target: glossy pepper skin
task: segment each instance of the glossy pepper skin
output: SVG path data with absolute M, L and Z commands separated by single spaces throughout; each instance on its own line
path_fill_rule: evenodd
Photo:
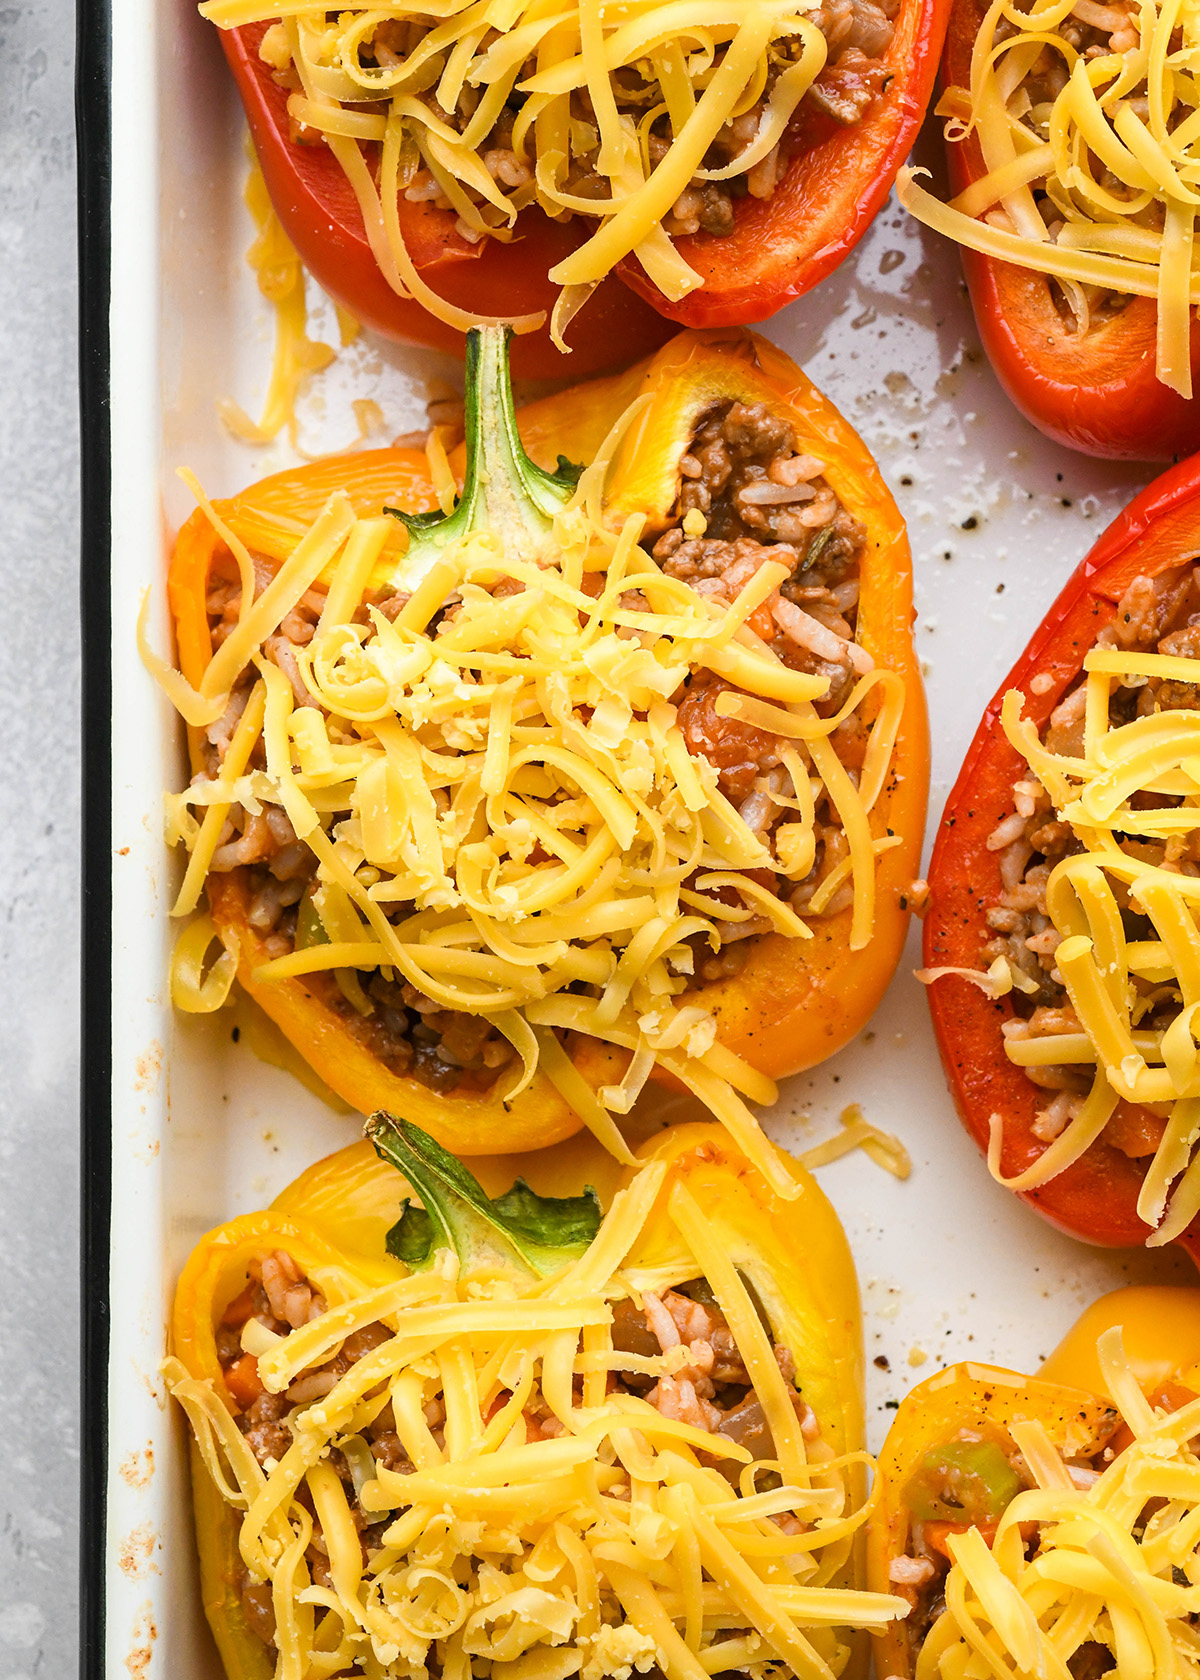
M 1014 404 L 1040 430 L 1061 444 L 1105 459 L 1168 460 L 1200 449 L 1200 398 L 1185 399 L 1155 378 L 1157 306 L 1152 298 L 1133 298 L 1109 319 L 1078 337 L 1056 307 L 1046 275 L 994 259 L 963 247 L 960 254 L 980 335 L 995 373 Z M 978 0 L 954 0 L 940 79 L 945 86 L 969 87 L 973 46 L 987 8 Z M 957 194 L 986 173 L 979 141 L 974 137 L 946 144 L 952 194 Z M 1192 320 L 1192 377 L 1200 379 L 1200 327 Z
M 389 338 L 463 355 L 464 335 L 413 300 L 399 297 L 384 278 L 368 243 L 358 202 L 337 160 L 325 145 L 298 144 L 291 139 L 286 94 L 258 54 L 267 23 L 220 31 L 221 43 L 239 91 L 268 192 L 281 224 L 307 268 L 324 290 L 363 324 Z M 399 207 L 404 237 L 415 264 L 429 286 L 449 302 L 475 315 L 514 316 L 552 310 L 559 291 L 547 273 L 583 240 L 580 223 L 556 223 L 535 208 L 522 212 L 514 241 L 469 243 L 457 232 L 455 212 L 401 199 Z M 614 276 L 608 276 L 564 335 L 572 353 L 566 357 L 551 342 L 547 326 L 512 340 L 513 375 L 526 378 L 581 377 L 646 355 L 672 333 L 671 324 Z
M 671 331 L 662 319 L 694 327 L 744 324 L 764 320 L 827 276 L 856 245 L 885 199 L 915 138 L 930 98 L 951 0 L 900 0 L 892 42 L 883 60 L 891 78 L 862 121 L 847 127 L 816 111 L 804 111 L 798 154 L 770 200 L 737 200 L 734 232 L 723 237 L 700 233 L 676 241 L 685 260 L 704 278 L 702 287 L 677 304 L 666 300 L 633 259 L 623 263 L 603 283 L 565 335 L 574 352 L 566 363 L 544 329 L 515 342 L 512 362 L 517 376 L 582 375 L 647 353 Z M 323 287 L 358 318 L 389 337 L 461 352 L 462 336 L 389 288 L 371 254 L 357 202 L 332 154 L 323 146 L 300 146 L 290 139 L 286 96 L 257 54 L 265 23 L 221 32 L 222 44 L 243 101 L 269 192 L 280 220 L 304 262 Z M 401 201 L 404 234 L 417 265 L 435 291 L 465 309 L 496 316 L 552 308 L 557 292 L 547 272 L 589 235 L 579 220 L 559 224 L 534 209 L 519 218 L 520 240 L 471 245 L 456 233 L 454 213 Z
M 1075 571 L 984 714 L 939 824 L 929 873 L 930 901 L 924 925 L 924 956 L 927 966 L 983 967 L 983 948 L 992 936 L 985 919 L 987 909 L 999 903 L 1002 890 L 999 853 L 987 850 L 987 838 L 1012 807 L 1012 787 L 1027 768 L 1000 728 L 1000 710 L 1005 692 L 1016 687 L 1023 693 L 1023 713 L 1040 731 L 1082 668 L 1083 661 L 1132 579 L 1174 567 L 1193 554 L 1200 507 L 1200 464 L 1193 460 L 1167 470 L 1120 514 Z M 1009 1177 L 1031 1165 L 1046 1147 L 1031 1131 L 1041 1101 L 1037 1089 L 1004 1054 L 1001 1027 L 1014 1013 L 1011 997 L 992 1000 L 971 984 L 951 975 L 929 985 L 927 995 L 945 1073 L 962 1122 L 981 1150 L 987 1152 L 990 1115 L 1000 1112 L 1005 1123 L 1001 1170 Z M 1072 1235 L 1103 1246 L 1143 1245 L 1150 1231 L 1135 1211 L 1146 1163 L 1123 1152 L 1113 1140 L 1135 1141 L 1149 1116 L 1137 1105 L 1122 1101 L 1101 1136 L 1082 1157 L 1050 1182 L 1018 1194 L 1045 1217 Z M 1200 1253 L 1200 1220 L 1178 1240 L 1194 1256 Z M 1044 674 L 1053 679 L 1045 693 L 1033 692 L 1032 679 Z
M 670 1261 L 678 1241 L 665 1210 L 665 1197 L 674 1182 L 684 1183 L 763 1302 L 776 1338 L 792 1349 L 805 1379 L 804 1392 L 836 1452 L 857 1451 L 862 1441 L 862 1354 L 860 1309 L 853 1260 L 836 1214 L 812 1178 L 790 1163 L 802 1186 L 799 1201 L 781 1202 L 715 1123 L 674 1127 L 641 1149 L 636 1165 L 619 1174 L 591 1141 L 520 1159 L 519 1170 L 541 1195 L 577 1195 L 588 1184 L 599 1184 L 604 1203 L 648 1160 L 668 1161 L 661 1212 L 652 1213 L 636 1252 L 638 1265 Z M 248 1261 L 277 1249 L 292 1255 L 334 1305 L 404 1274 L 404 1267 L 386 1252 L 385 1239 L 410 1188 L 401 1175 L 362 1141 L 321 1161 L 284 1190 L 266 1212 L 242 1216 L 208 1233 L 188 1259 L 178 1282 L 171 1324 L 172 1350 L 194 1378 L 208 1378 L 235 1416 L 239 1405 L 223 1377 L 214 1337 L 227 1307 L 246 1287 Z M 238 1586 L 236 1514 L 215 1490 L 193 1446 L 192 1483 L 203 1604 L 229 1680 L 270 1680 L 275 1666 L 264 1645 L 247 1624 Z M 471 1164 L 491 1195 L 512 1183 L 514 1162 L 492 1157 Z M 798 1220 L 806 1235 L 803 1248 L 788 1239 Z
M 858 1032 L 877 1005 L 899 960 L 907 925 L 906 889 L 918 870 L 928 778 L 928 745 L 923 693 L 912 646 L 911 561 L 904 524 L 866 448 L 840 415 L 784 354 L 753 334 L 721 332 L 681 334 L 649 361 L 619 376 L 560 393 L 523 409 L 518 417 L 523 441 L 537 463 L 552 467 L 560 453 L 577 462 L 594 458 L 612 425 L 638 394 L 650 403 L 614 459 L 607 496 L 614 517 L 642 511 L 651 531 L 665 523 L 678 493 L 679 463 L 701 415 L 728 398 L 762 403 L 791 420 L 799 447 L 827 461 L 826 479 L 869 532 L 861 572 L 858 638 L 878 663 L 902 674 L 907 702 L 888 783 L 870 817 L 874 834 L 896 833 L 903 842 L 878 857 L 876 929 L 867 949 L 849 951 L 850 911 L 812 920 L 813 935 L 802 947 L 778 934 L 760 937 L 738 976 L 695 989 L 695 999 L 715 1013 L 720 1040 L 770 1078 L 790 1074 L 825 1060 Z M 382 1107 L 404 1115 L 461 1155 L 543 1147 L 577 1131 L 581 1123 L 546 1079 L 539 1076 L 508 1110 L 493 1096 L 435 1095 L 416 1080 L 394 1076 L 355 1039 L 341 1016 L 322 1005 L 299 979 L 258 983 L 252 973 L 266 953 L 247 919 L 248 887 L 238 871 L 208 879 L 212 920 L 239 952 L 238 978 L 331 1089 L 364 1115 Z M 265 480 L 217 509 L 250 548 L 279 560 L 278 537 L 262 517 L 274 509 L 300 521 L 314 519 L 333 489 L 344 486 L 358 514 L 377 513 L 385 503 L 417 511 L 435 506 L 423 453 L 411 450 L 374 450 L 312 464 Z M 219 543 L 199 512 L 179 532 L 168 584 L 181 670 L 196 682 L 212 654 L 205 608 L 208 572 Z M 589 1040 L 576 1052 L 576 1065 L 596 1085 L 617 1079 L 622 1054 Z
M 958 1364 L 914 1387 L 899 1406 L 877 1465 L 875 1506 L 867 1525 L 867 1587 L 887 1591 L 891 1561 L 906 1555 L 912 1517 L 906 1493 L 926 1456 L 965 1431 L 985 1437 L 1019 1418 L 1040 1420 L 1054 1445 L 1081 1437 L 1098 1445 L 1112 1436 L 1112 1405 L 1100 1375 L 1096 1339 L 1111 1326 L 1122 1325 L 1125 1351 L 1139 1384 L 1148 1395 L 1174 1405 L 1200 1391 L 1200 1289 L 1136 1288 L 1117 1290 L 1093 1302 L 1034 1378 L 976 1363 Z M 914 1671 L 916 1652 L 902 1620 L 877 1637 L 874 1668 L 882 1680 L 908 1680 Z

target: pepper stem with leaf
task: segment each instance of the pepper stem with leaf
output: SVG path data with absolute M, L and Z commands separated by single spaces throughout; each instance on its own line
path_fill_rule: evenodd
M 410 544 L 397 570 L 396 582 L 409 590 L 421 582 L 443 551 L 475 533 L 486 531 L 498 537 L 504 546 L 526 559 L 538 559 L 551 547 L 554 517 L 564 509 L 574 493 L 581 469 L 560 456 L 557 472 L 548 473 L 529 458 L 520 440 L 511 383 L 507 328 L 482 326 L 469 329 L 465 345 L 465 434 L 466 466 L 462 492 L 452 512 L 411 515 L 389 506 L 384 511 L 403 521 L 410 533 Z
M 397 1168 L 421 1196 L 421 1208 L 406 1200 L 387 1238 L 387 1250 L 414 1272 L 430 1268 L 439 1249 L 453 1249 L 464 1275 L 483 1268 L 515 1270 L 530 1279 L 548 1276 L 581 1256 L 595 1237 L 602 1215 L 596 1191 L 588 1187 L 580 1197 L 541 1197 L 520 1177 L 504 1195 L 492 1200 L 468 1169 L 421 1128 L 380 1110 L 367 1121 L 366 1132 L 379 1156 Z

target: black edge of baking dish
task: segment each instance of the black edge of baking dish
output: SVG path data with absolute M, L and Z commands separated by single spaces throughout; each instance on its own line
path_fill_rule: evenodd
M 77 199 L 81 472 L 82 812 L 81 1163 L 80 1674 L 84 1680 L 101 1680 L 104 1670 L 104 1576 L 106 1507 L 111 1183 L 111 488 L 110 382 L 111 184 L 111 8 L 109 0 L 77 0 L 75 105 L 77 133 Z

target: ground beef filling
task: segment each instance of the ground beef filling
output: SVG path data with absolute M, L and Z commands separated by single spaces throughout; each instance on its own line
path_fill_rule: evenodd
M 769 1425 L 728 1324 L 703 1278 L 645 1296 L 641 1307 L 627 1296 L 613 1303 L 612 1341 L 618 1351 L 653 1357 L 683 1344 L 688 1350 L 688 1363 L 658 1379 L 617 1372 L 608 1374 L 608 1391 L 637 1394 L 666 1416 L 738 1443 L 757 1461 L 776 1457 Z M 282 1394 L 268 1394 L 258 1377 L 256 1357 L 242 1350 L 243 1327 L 253 1319 L 277 1336 L 286 1336 L 326 1311 L 326 1301 L 288 1252 L 276 1250 L 250 1262 L 246 1287 L 225 1309 L 216 1331 L 217 1356 L 227 1385 L 239 1408 L 237 1424 L 260 1465 L 268 1470 L 281 1461 L 293 1440 L 289 1420 L 295 1410 L 324 1397 L 358 1360 L 393 1336 L 383 1324 L 371 1324 L 350 1335 L 327 1364 L 304 1371 Z M 364 1566 L 383 1543 L 383 1532 L 393 1518 L 370 1517 L 359 1506 L 354 1477 L 346 1456 L 335 1448 L 328 1459 L 344 1484 L 347 1501 L 362 1544 Z M 402 1475 L 414 1468 L 399 1440 L 390 1403 L 384 1406 L 364 1436 L 373 1460 Z M 275 1626 L 269 1583 L 254 1583 L 242 1567 L 240 1590 L 248 1624 L 265 1645 L 274 1645 Z M 820 1423 L 796 1386 L 796 1362 L 789 1348 L 774 1343 L 774 1356 L 788 1385 L 803 1438 L 810 1448 L 820 1440 Z M 523 1414 L 529 1441 L 555 1438 L 563 1428 L 535 1385 Z M 319 1522 L 303 1483 L 297 1496 L 314 1518 L 313 1538 L 305 1556 L 315 1585 L 333 1587 Z M 439 1395 L 425 1405 L 425 1419 L 438 1446 L 444 1447 L 445 1406 Z M 786 1532 L 801 1532 L 799 1520 L 785 1515 L 776 1519 Z M 489 1419 L 512 1397 L 503 1390 L 490 1402 Z M 714 1461 L 735 1483 L 742 1466 Z M 759 1492 L 781 1483 L 766 1472 L 758 1480 Z
M 1016 1017 L 1005 1024 L 1006 1036 L 1022 1037 L 1082 1031 L 1054 962 L 1060 937 L 1046 912 L 1046 887 L 1052 869 L 1064 857 L 1082 850 L 1067 824 L 1058 821 L 1048 794 L 1031 773 L 1014 785 L 1015 812 L 1001 821 L 988 843 L 999 855 L 1003 892 L 985 918 L 993 936 L 984 949 L 985 964 L 1002 957 L 1037 984 L 1037 992 L 1010 994 Z M 1149 578 L 1137 577 L 1124 593 L 1112 622 L 1097 636 L 1097 645 L 1200 659 L 1200 568 L 1189 563 Z M 1089 1073 L 1076 1066 L 1052 1064 L 1024 1069 L 1027 1078 L 1047 1093 L 1047 1104 L 1034 1122 L 1035 1135 L 1050 1143 L 1077 1113 L 1090 1086 Z M 1113 688 L 1109 720 L 1116 726 L 1160 711 L 1200 709 L 1200 685 L 1151 677 Z M 1165 1126 L 1165 1116 L 1122 1100 L 1105 1128 L 1105 1139 L 1134 1158 L 1154 1154 Z M 1132 836 L 1118 841 L 1128 854 L 1191 876 L 1200 875 L 1200 829 L 1161 842 Z M 1041 739 L 1050 751 L 1072 756 L 1082 751 L 1086 681 L 1082 675 L 1054 710 Z M 1121 909 L 1127 940 L 1154 938 L 1149 920 L 1125 906 Z M 1165 1019 L 1158 1023 L 1153 1005 L 1139 1023 L 1146 1031 L 1167 1023 L 1179 1007 L 1176 999 L 1164 998 Z M 1156 794 L 1146 799 L 1155 806 L 1181 802 Z M 1132 984 L 1149 994 L 1154 988 L 1134 975 Z
M 854 638 L 865 527 L 845 509 L 824 476 L 824 461 L 799 450 L 791 424 L 761 404 L 722 403 L 703 418 L 681 463 L 681 489 L 667 526 L 652 547 L 662 571 L 718 602 L 730 602 L 763 562 L 782 560 L 793 569 L 775 597 L 756 610 L 749 627 L 790 667 L 826 677 L 830 692 L 816 707 L 825 716 L 841 708 L 856 679 Z M 304 984 L 389 1070 L 440 1093 L 488 1090 L 516 1056 L 508 1041 L 480 1017 L 442 1009 L 410 985 L 375 972 L 306 974 Z M 294 951 L 317 863 L 281 808 L 268 806 L 257 817 L 237 808 L 231 813 L 210 867 L 215 875 L 242 869 L 249 889 L 249 921 L 272 958 Z M 775 737 L 715 713 L 714 702 L 727 683 L 702 671 L 676 697 L 681 727 L 691 753 L 706 756 L 719 772 L 719 786 L 754 831 L 766 837 L 789 808 L 776 800 L 791 789 Z M 847 854 L 845 835 L 835 813 L 823 798 L 817 810 L 814 869 L 799 885 L 771 872 L 758 872 L 761 881 L 803 913 L 822 880 Z M 299 706 L 316 704 L 303 682 L 295 651 L 311 642 L 326 596 L 314 587 L 287 616 L 262 651 L 287 674 Z M 752 936 L 768 931 L 770 922 L 758 916 L 727 926 L 722 947 L 715 954 L 705 939 L 694 940 L 692 986 L 728 979 L 742 969 Z M 214 649 L 237 624 L 242 589 L 231 555 L 221 553 L 210 574 L 207 610 Z M 215 776 L 249 695 L 255 672 L 245 673 L 224 716 L 207 731 L 206 771 Z M 861 766 L 868 736 L 856 713 L 832 734 L 833 746 L 853 777 Z M 408 597 L 382 594 L 359 606 L 355 621 L 366 622 L 368 604 L 392 617 Z M 834 915 L 851 902 L 852 884 L 846 883 L 825 908 Z M 688 536 L 683 520 L 696 511 L 707 521 L 703 536 Z M 255 589 L 263 591 L 274 572 L 258 560 Z M 516 579 L 501 579 L 497 595 L 521 589 Z M 260 742 L 250 767 L 266 766 Z
M 705 233 L 723 237 L 733 231 L 736 203 L 745 196 L 762 200 L 772 197 L 793 158 L 814 142 L 813 116 L 842 127 L 859 123 L 887 87 L 893 72 L 883 61 L 892 40 L 900 0 L 826 0 L 806 16 L 827 38 L 827 62 L 809 89 L 779 143 L 748 171 L 721 182 L 694 176 L 663 221 L 664 230 L 674 237 Z M 589 131 L 597 136 L 591 149 L 573 150 L 564 187 L 573 198 L 600 202 L 609 199 L 611 183 L 598 169 L 599 136 L 595 113 L 586 89 L 572 94 L 573 146 Z M 492 131 L 477 149 L 484 167 L 504 192 L 512 194 L 533 187 L 532 163 L 513 149 L 513 131 L 521 95 L 503 109 Z M 705 170 L 725 169 L 755 140 L 775 84 L 793 60 L 781 53 L 773 55 L 758 102 L 725 125 L 704 156 Z M 382 20 L 359 51 L 363 65 L 390 64 L 409 56 L 427 31 L 415 21 Z M 640 123 L 649 102 L 659 103 L 659 84 L 644 82 L 633 64 L 613 78 L 617 106 Z M 473 116 L 482 91 L 467 84 L 454 111 L 445 111 L 431 90 L 418 95 L 441 123 L 462 133 Z M 453 208 L 433 173 L 419 165 L 410 172 L 403 193 L 410 202 L 430 202 L 445 210 Z M 652 123 L 647 139 L 650 166 L 657 166 L 671 147 L 670 119 L 664 114 Z M 292 142 L 324 144 L 324 136 L 291 122 Z M 290 91 L 300 91 L 299 77 L 290 62 L 274 78 Z M 459 231 L 474 242 L 481 232 L 459 217 Z M 474 203 L 483 202 L 475 191 L 464 189 Z M 800 52 L 799 41 L 783 50 Z M 364 108 L 387 111 L 384 104 Z
M 827 678 L 830 691 L 815 707 L 826 717 L 840 709 L 855 683 L 854 640 L 866 528 L 845 509 L 824 476 L 824 461 L 799 450 L 791 423 L 760 404 L 721 404 L 703 419 L 683 460 L 681 488 L 673 522 L 654 544 L 653 555 L 665 572 L 719 602 L 731 601 L 764 561 L 783 561 L 793 569 L 775 598 L 753 613 L 748 625 L 787 666 Z M 679 705 L 679 721 L 691 753 L 707 757 L 719 773 L 719 786 L 754 831 L 767 835 L 787 810 L 773 799 L 791 787 L 776 737 L 715 711 L 716 697 L 730 685 L 708 672 L 691 677 Z M 816 855 L 813 870 L 800 884 L 759 871 L 755 876 L 803 913 L 823 879 L 846 856 L 845 834 L 835 812 L 823 798 L 816 811 Z M 748 949 L 745 939 L 767 930 L 768 922 L 759 918 L 730 928 L 719 953 L 697 944 L 695 980 L 710 984 L 737 972 Z M 831 742 L 853 777 L 861 767 L 868 736 L 855 713 L 835 730 Z M 694 510 L 706 519 L 704 535 L 688 536 L 683 521 Z M 833 898 L 826 913 L 834 914 L 851 901 L 849 884 Z

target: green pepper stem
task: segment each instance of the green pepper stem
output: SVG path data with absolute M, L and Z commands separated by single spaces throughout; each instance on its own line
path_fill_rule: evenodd
M 443 551 L 475 532 L 486 531 L 498 537 L 506 550 L 532 561 L 541 557 L 551 547 L 554 518 L 571 500 L 579 471 L 560 458 L 558 472 L 548 473 L 531 461 L 520 439 L 512 391 L 508 349 L 509 327 L 481 326 L 469 330 L 465 345 L 465 431 L 466 465 L 463 490 L 451 514 L 409 516 L 390 508 L 410 529 L 410 545 L 397 570 L 396 585 L 411 589 L 420 582 Z

